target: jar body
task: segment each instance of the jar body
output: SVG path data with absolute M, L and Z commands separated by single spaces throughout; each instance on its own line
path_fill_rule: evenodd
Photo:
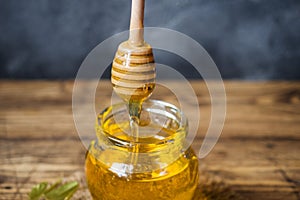
M 127 177 L 120 177 L 117 173 L 110 170 L 108 166 L 96 159 L 93 152 L 96 150 L 93 142 L 87 154 L 86 159 L 86 175 L 88 186 L 94 200 L 127 200 L 132 199 L 155 200 L 191 200 L 193 196 L 198 183 L 198 160 L 191 148 L 187 149 L 177 160 L 166 167 L 159 170 L 159 172 L 148 172 L 141 174 L 136 174 L 129 178 Z M 157 174 L 153 176 L 153 173 Z
M 191 147 L 184 149 L 183 145 L 185 133 L 185 129 L 179 129 L 179 127 L 166 123 L 163 117 L 159 116 L 152 117 L 152 121 L 159 122 L 164 121 L 160 125 L 165 131 L 160 131 L 155 135 L 147 136 L 141 132 L 143 136 L 135 149 L 130 146 L 122 146 L 128 139 L 126 135 L 123 136 L 119 133 L 125 130 L 116 130 L 115 124 L 119 124 L 122 128 L 122 122 L 115 120 L 109 125 L 110 129 L 104 130 L 104 126 L 107 116 L 101 115 L 102 122 L 98 124 L 100 128 L 96 126 L 98 140 L 92 141 L 86 156 L 85 168 L 88 187 L 94 200 L 127 200 L 131 199 L 154 200 L 191 200 L 198 185 L 198 159 Z M 102 134 L 106 132 L 118 132 L 113 139 L 108 135 Z M 158 142 L 153 138 L 162 138 L 165 134 L 169 134 L 163 142 Z M 169 114 L 162 112 L 157 112 L 163 116 L 168 116 Z M 115 143 L 116 139 L 120 139 L 122 143 Z M 171 123 L 176 122 L 175 117 Z M 153 127 L 150 132 L 154 132 Z M 151 129 L 147 129 L 147 133 Z

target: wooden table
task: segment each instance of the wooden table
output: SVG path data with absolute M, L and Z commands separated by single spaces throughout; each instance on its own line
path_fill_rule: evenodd
M 243 199 L 264 200 L 274 199 L 283 200 L 300 200 L 300 82 L 247 82 L 229 81 L 225 83 L 227 95 L 227 115 L 224 129 L 221 137 L 214 149 L 205 159 L 200 160 L 201 168 L 206 175 L 219 178 Z M 6 200 L 27 199 L 26 195 L 32 186 L 42 181 L 52 182 L 61 177 L 68 177 L 75 173 L 82 173 L 84 169 L 84 162 L 85 150 L 77 134 L 72 117 L 72 95 L 73 81 L 9 81 L 1 80 L 0 86 L 0 199 Z M 200 81 L 193 81 L 192 86 L 197 88 L 196 92 L 200 103 L 201 115 L 201 125 L 194 146 L 198 149 L 209 122 L 210 112 L 210 100 L 204 83 Z M 109 81 L 98 88 L 97 101 L 106 107 L 111 89 Z M 158 87 L 153 97 L 170 101 L 174 100 L 166 88 Z M 177 84 L 171 81 L 170 84 Z

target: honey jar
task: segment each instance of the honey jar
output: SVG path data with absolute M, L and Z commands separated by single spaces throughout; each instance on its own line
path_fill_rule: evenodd
M 127 108 L 126 103 L 121 103 L 110 106 L 98 115 L 95 126 L 97 138 L 91 143 L 86 155 L 85 169 L 88 186 L 94 200 L 136 200 L 140 199 L 145 200 L 191 200 L 193 196 L 198 183 L 198 159 L 191 147 L 185 148 L 188 125 L 186 117 L 176 106 L 166 102 L 155 100 L 147 100 L 143 104 L 140 116 L 138 139 L 133 137 L 130 133 L 130 121 Z

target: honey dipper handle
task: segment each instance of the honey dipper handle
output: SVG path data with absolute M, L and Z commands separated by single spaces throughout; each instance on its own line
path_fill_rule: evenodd
M 143 31 L 144 25 L 143 26 L 144 16 L 144 10 L 145 0 L 132 0 L 131 18 L 130 23 L 130 30 L 129 41 L 135 46 L 142 46 L 144 42 L 144 29 Z

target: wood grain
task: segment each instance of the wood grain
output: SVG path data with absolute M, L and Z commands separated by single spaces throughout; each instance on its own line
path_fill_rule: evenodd
M 200 160 L 202 173 L 209 174 L 222 180 L 244 199 L 273 199 L 287 199 L 296 200 L 300 198 L 300 82 L 225 82 L 227 97 L 227 113 L 225 126 L 220 139 L 212 152 L 204 159 Z M 61 177 L 66 177 L 78 172 L 83 172 L 85 149 L 77 135 L 72 116 L 72 81 L 0 81 L 0 199 L 6 200 L 13 199 L 27 199 L 26 195 L 34 184 L 44 181 L 54 181 Z M 197 95 L 201 111 L 201 120 L 198 135 L 193 145 L 198 150 L 209 124 L 210 114 L 210 100 L 208 91 L 204 83 L 200 81 L 191 81 Z M 95 106 L 98 111 L 108 105 L 112 89 L 109 81 L 100 84 L 97 89 Z M 152 98 L 165 100 L 176 104 L 177 101 L 172 92 L 162 86 L 157 86 Z M 170 84 L 180 87 L 180 84 L 170 80 Z M 88 86 L 88 82 L 81 85 L 83 91 Z M 189 110 L 196 106 L 191 103 Z M 185 101 L 189 102 L 190 98 L 186 97 Z

